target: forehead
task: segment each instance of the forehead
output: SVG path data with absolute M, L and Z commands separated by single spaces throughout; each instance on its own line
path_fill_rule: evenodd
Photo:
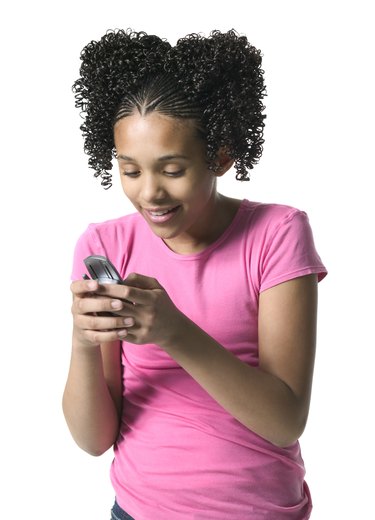
M 169 144 L 174 146 L 178 145 L 188 147 L 201 146 L 202 142 L 197 133 L 196 123 L 190 119 L 174 118 L 153 112 L 143 116 L 137 113 L 120 119 L 114 126 L 114 137 L 116 149 L 123 146 L 130 147 L 142 145 L 145 146 L 157 145 L 162 146 Z

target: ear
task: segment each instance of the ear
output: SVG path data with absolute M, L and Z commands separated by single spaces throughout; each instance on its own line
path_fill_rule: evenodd
M 228 153 L 228 151 L 227 147 L 223 146 L 219 148 L 219 150 L 217 154 L 216 163 L 219 167 L 219 170 L 215 172 L 216 177 L 220 177 L 223 175 L 232 167 L 234 163 L 234 159 L 232 159 Z

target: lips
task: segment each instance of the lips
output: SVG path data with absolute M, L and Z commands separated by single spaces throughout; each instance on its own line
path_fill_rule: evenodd
M 172 219 L 180 208 L 180 206 L 173 206 L 175 207 L 163 208 L 152 208 L 148 209 L 144 208 L 144 210 L 146 213 L 149 219 L 154 223 L 163 223 L 168 221 Z

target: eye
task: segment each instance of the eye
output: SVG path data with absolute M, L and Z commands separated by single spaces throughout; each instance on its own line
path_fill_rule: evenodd
M 123 170 L 122 175 L 127 176 L 133 178 L 135 178 L 139 176 L 140 172 L 138 171 L 124 171 Z
M 164 171 L 165 174 L 171 177 L 179 177 L 183 175 L 185 171 L 186 170 L 178 170 L 174 171 Z

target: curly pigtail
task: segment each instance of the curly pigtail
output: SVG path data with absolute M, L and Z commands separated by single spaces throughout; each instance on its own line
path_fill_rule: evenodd
M 211 168 L 215 170 L 214 161 L 219 148 L 223 146 L 235 161 L 236 176 L 237 180 L 249 180 L 248 172 L 259 160 L 262 154 L 264 120 L 262 98 L 267 95 L 263 80 L 262 59 L 260 51 L 249 44 L 246 36 L 240 36 L 233 30 L 223 33 L 213 30 L 208 38 L 194 33 L 180 39 L 174 47 L 157 36 L 148 36 L 145 32 L 120 31 L 107 31 L 99 42 L 91 42 L 82 51 L 81 77 L 73 84 L 77 106 L 86 114 L 85 122 L 81 127 L 85 140 L 85 152 L 90 156 L 89 164 L 102 179 L 102 185 L 107 189 L 111 184 L 111 161 L 114 155 L 113 125 L 120 119 L 137 111 L 143 115 L 155 111 L 171 117 L 195 119 L 199 136 L 205 139 L 207 147 L 207 158 Z

